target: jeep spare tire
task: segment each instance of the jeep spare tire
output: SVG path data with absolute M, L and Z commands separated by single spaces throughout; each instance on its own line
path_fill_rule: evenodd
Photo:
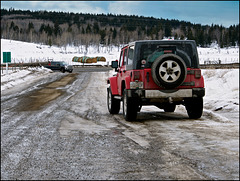
M 151 71 L 153 80 L 158 86 L 169 89 L 174 88 L 182 84 L 184 81 L 186 77 L 187 73 L 187 69 L 185 63 L 182 58 L 177 55 L 173 54 L 164 54 L 155 59 L 154 63 L 152 65 Z

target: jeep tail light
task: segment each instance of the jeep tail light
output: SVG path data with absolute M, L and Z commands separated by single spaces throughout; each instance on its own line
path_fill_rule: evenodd
M 140 80 L 140 71 L 133 71 L 133 80 Z
M 195 70 L 195 78 L 199 78 L 197 79 L 201 78 L 201 70 Z

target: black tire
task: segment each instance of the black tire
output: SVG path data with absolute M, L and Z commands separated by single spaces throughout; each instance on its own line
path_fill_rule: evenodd
M 156 59 L 152 65 L 151 71 L 153 80 L 158 86 L 163 87 L 169 89 L 174 88 L 182 84 L 186 78 L 187 74 L 187 70 L 186 65 L 182 58 L 180 56 L 173 54 L 164 54 L 157 58 Z
M 60 71 L 63 73 L 65 73 L 65 68 L 61 68 Z
M 129 98 L 127 95 L 126 88 L 123 93 L 123 114 L 126 121 L 135 121 L 137 116 L 137 112 L 139 108 L 139 106 L 133 98 Z
M 165 105 L 163 109 L 164 109 L 165 112 L 174 112 L 175 111 L 176 105 L 174 104 L 168 104 L 166 105 Z
M 72 73 L 72 70 L 70 70 L 69 73 Z
M 199 98 L 191 98 L 185 99 L 185 105 L 188 115 L 190 119 L 197 119 L 201 117 L 203 112 L 203 98 L 201 97 L 197 97 Z
M 108 109 L 111 115 L 112 114 L 118 114 L 120 110 L 120 98 L 119 100 L 114 98 L 113 94 L 112 96 L 111 88 L 108 88 L 107 91 L 107 101 Z

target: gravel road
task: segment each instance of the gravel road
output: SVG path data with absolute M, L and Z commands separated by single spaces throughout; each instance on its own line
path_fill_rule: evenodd
M 111 71 L 91 71 L 87 72 L 75 70 L 73 74 L 55 72 L 44 78 L 17 91 L 6 91 L 2 93 L 1 100 L 1 179 L 23 179 L 52 180 L 75 179 L 176 179 L 180 180 L 193 179 L 239 180 L 239 113 L 224 113 L 228 118 L 224 119 L 220 116 L 205 109 L 202 118 L 195 120 L 188 119 L 184 106 L 178 106 L 174 113 L 166 113 L 152 106 L 148 107 L 143 107 L 137 118 L 137 122 L 126 122 L 123 118 L 122 109 L 118 115 L 112 115 L 108 113 L 106 101 L 107 91 L 106 78 L 111 75 Z

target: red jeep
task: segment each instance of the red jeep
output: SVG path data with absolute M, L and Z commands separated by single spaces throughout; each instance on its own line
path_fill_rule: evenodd
M 107 97 L 108 109 L 111 114 L 118 114 L 120 109 L 120 102 L 123 101 L 123 112 L 124 118 L 128 121 L 134 121 L 137 116 L 137 112 L 140 112 L 141 107 L 145 105 L 154 105 L 166 112 L 174 112 L 176 105 L 183 104 L 186 108 L 189 117 L 196 119 L 201 117 L 203 109 L 203 96 L 205 95 L 204 80 L 199 67 L 199 60 L 195 41 L 191 40 L 148 40 L 144 41 L 137 41 L 130 43 L 122 48 L 119 61 L 113 61 L 112 66 L 118 74 L 108 79 L 109 88 L 107 90 L 108 94 Z

